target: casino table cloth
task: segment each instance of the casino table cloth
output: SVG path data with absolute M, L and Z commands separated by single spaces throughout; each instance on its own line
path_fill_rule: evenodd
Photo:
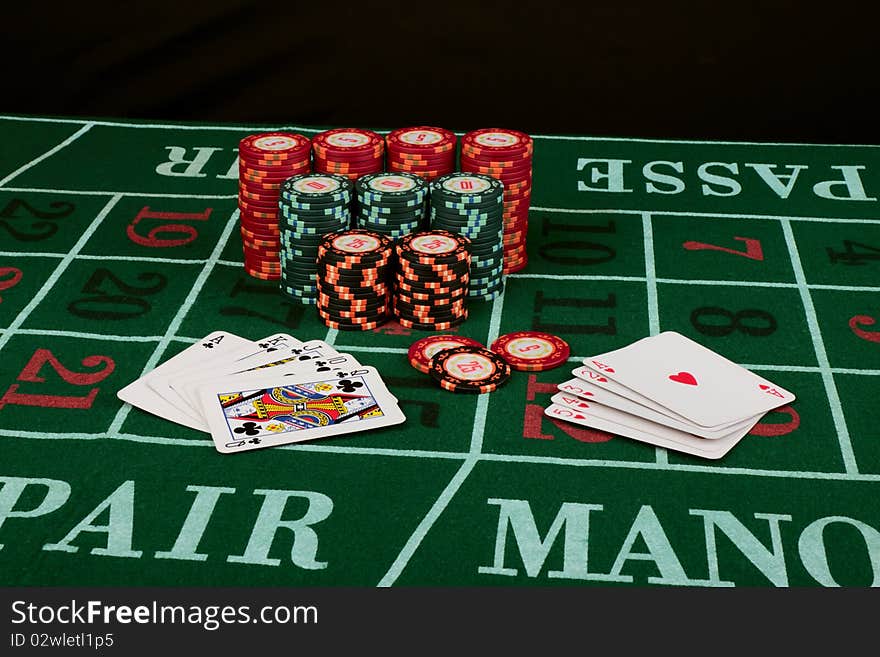
M 506 277 L 505 293 L 491 302 L 470 304 L 470 317 L 456 332 L 485 344 L 510 331 L 535 330 L 559 335 L 572 347 L 568 364 L 543 372 L 518 372 L 491 394 L 459 395 L 442 390 L 407 362 L 407 347 L 426 333 L 390 324 L 366 332 L 340 332 L 323 326 L 313 308 L 282 299 L 275 283 L 246 276 L 237 226 L 237 145 L 242 136 L 282 128 L 311 136 L 319 130 L 300 126 L 236 126 L 5 116 L 0 117 L 0 467 L 0 580 L 4 585 L 263 586 L 867 586 L 880 584 L 880 150 L 878 146 L 676 141 L 536 135 L 527 268 Z M 116 391 L 212 331 L 222 329 L 253 340 L 282 330 L 302 339 L 323 339 L 378 369 L 407 416 L 405 424 L 377 431 L 234 455 L 220 455 L 206 436 L 119 402 Z M 797 394 L 797 400 L 768 414 L 729 454 L 713 462 L 545 418 L 549 398 L 582 359 L 666 330 L 675 330 Z

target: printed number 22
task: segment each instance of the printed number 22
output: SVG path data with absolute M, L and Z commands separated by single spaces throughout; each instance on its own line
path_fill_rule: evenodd
M 36 350 L 17 378 L 20 382 L 43 383 L 47 380 L 40 373 L 47 362 L 65 383 L 80 386 L 90 386 L 102 381 L 115 370 L 115 362 L 108 356 L 89 356 L 83 359 L 81 365 L 87 368 L 104 367 L 96 372 L 75 372 L 65 368 L 50 350 L 41 348 Z M 22 393 L 17 392 L 20 384 L 11 384 L 0 399 L 0 411 L 7 404 L 55 408 L 90 409 L 100 388 L 92 388 L 88 394 L 81 396 L 45 395 Z

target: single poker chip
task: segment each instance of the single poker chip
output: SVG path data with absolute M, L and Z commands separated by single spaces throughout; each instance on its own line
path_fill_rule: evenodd
M 420 154 L 437 154 L 454 151 L 457 144 L 457 139 L 454 133 L 446 129 L 432 126 L 415 126 L 396 129 L 390 132 L 385 138 L 387 149 L 391 151 Z
M 530 157 L 533 151 L 533 139 L 527 134 L 520 131 L 501 128 L 483 128 L 467 132 L 462 139 L 462 152 L 479 156 L 484 155 L 503 160 L 526 156 Z
M 369 174 L 359 179 L 356 184 L 356 193 L 362 198 L 379 202 L 387 200 L 392 201 L 396 200 L 423 199 L 428 195 L 428 185 L 424 179 L 417 175 L 409 173 L 383 173 Z
M 316 155 L 320 157 L 344 157 L 348 155 L 370 153 L 383 153 L 385 143 L 381 136 L 374 132 L 355 128 L 338 128 L 322 132 L 314 136 L 312 140 L 312 146 Z
M 407 236 L 396 245 L 397 254 L 399 258 L 422 264 L 447 263 L 469 259 L 468 247 L 470 242 L 467 238 L 444 230 L 429 230 Z
M 246 159 L 254 159 L 270 161 L 283 161 L 307 158 L 311 143 L 309 139 L 299 134 L 284 132 L 267 132 L 248 136 L 240 140 L 239 145 L 240 156 Z
M 429 361 L 429 374 L 443 389 L 458 393 L 483 393 L 492 392 L 509 380 L 511 373 L 510 365 L 499 355 L 481 346 L 465 345 L 437 351 Z
M 504 358 L 514 369 L 526 371 L 542 371 L 552 369 L 566 363 L 570 355 L 569 345 L 563 339 L 551 334 L 534 331 L 518 331 L 499 336 L 492 344 L 490 349 Z
M 467 202 L 482 204 L 483 203 L 497 202 L 498 197 L 502 195 L 504 191 L 503 183 L 491 176 L 477 173 L 455 172 L 438 178 L 431 183 L 431 190 L 432 198 L 436 196 L 439 200 L 447 200 L 460 203 Z
M 346 177 L 334 174 L 325 173 L 319 174 L 312 173 L 294 176 L 286 180 L 280 188 L 280 194 L 290 198 L 308 202 L 313 202 L 319 199 L 327 201 L 337 201 L 350 202 L 352 195 L 352 184 Z

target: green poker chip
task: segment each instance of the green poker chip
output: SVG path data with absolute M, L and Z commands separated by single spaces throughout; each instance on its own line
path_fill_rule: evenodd
M 432 182 L 430 187 L 432 200 L 441 201 L 445 200 L 455 203 L 471 203 L 480 204 L 494 202 L 498 202 L 498 198 L 503 198 L 504 185 L 492 176 L 474 173 L 457 172 L 444 175 L 437 178 Z
M 406 172 L 379 172 L 361 176 L 355 184 L 356 194 L 368 200 L 376 200 L 400 198 L 425 198 L 429 190 L 428 183 L 418 175 Z
M 345 202 L 350 201 L 352 194 L 352 185 L 350 180 L 345 176 L 329 173 L 310 173 L 297 175 L 286 179 L 281 185 L 279 194 L 296 201 L 313 203 L 319 199 L 330 201 L 340 201 Z

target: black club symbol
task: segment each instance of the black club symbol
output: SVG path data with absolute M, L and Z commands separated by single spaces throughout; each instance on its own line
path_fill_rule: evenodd
M 256 445 L 261 444 L 261 440 L 258 438 L 254 438 L 246 442 L 251 444 L 255 444 Z
M 215 346 L 215 344 L 213 343 L 204 343 L 201 345 L 205 348 L 209 349 L 213 349 Z
M 300 349 L 291 349 L 291 353 L 295 355 L 297 355 L 302 353 L 302 350 Z
M 234 433 L 240 434 L 244 434 L 248 436 L 253 436 L 258 434 L 259 432 L 257 423 L 253 422 L 245 422 L 243 425 L 234 429 Z
M 325 372 L 330 370 L 326 361 L 315 361 L 316 369 L 317 372 Z
M 337 387 L 342 391 L 348 393 L 355 392 L 359 388 L 363 387 L 364 384 L 361 382 L 355 382 L 345 379 L 340 381 L 339 380 Z

